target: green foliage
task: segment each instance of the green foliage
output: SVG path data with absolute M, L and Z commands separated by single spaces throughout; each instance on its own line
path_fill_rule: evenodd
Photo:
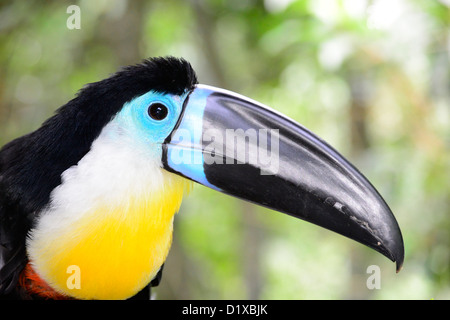
M 406 255 L 403 271 L 395 275 L 395 266 L 382 256 L 363 246 L 310 224 L 239 201 L 199 186 L 184 201 L 181 212 L 176 216 L 174 246 L 166 265 L 162 283 L 157 290 L 158 298 L 277 299 L 450 299 L 450 166 L 449 151 L 450 123 L 449 2 L 445 0 L 319 0 L 242 0 L 94 1 L 72 1 L 81 8 L 81 29 L 69 30 L 66 26 L 68 1 L 8 1 L 0 3 L 0 145 L 37 127 L 61 105 L 73 97 L 84 84 L 102 79 L 124 65 L 138 62 L 145 57 L 163 55 L 181 56 L 192 62 L 202 83 L 224 87 L 261 101 L 298 121 L 332 144 L 361 169 L 386 199 L 399 221 L 405 239 Z M 368 290 L 366 268 L 373 263 L 383 269 L 381 290 Z

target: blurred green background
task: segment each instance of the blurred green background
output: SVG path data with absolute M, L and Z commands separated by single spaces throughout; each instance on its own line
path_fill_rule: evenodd
M 403 232 L 406 254 L 403 270 L 396 275 L 394 263 L 374 251 L 339 235 L 291 217 L 252 205 L 197 185 L 184 202 L 175 222 L 174 244 L 166 264 L 162 284 L 154 291 L 159 299 L 450 299 L 450 293 L 450 52 L 450 0 L 254 0 L 76 1 L 2 1 L 0 5 L 0 145 L 36 128 L 60 106 L 69 101 L 84 84 L 103 79 L 124 65 L 136 63 L 146 57 L 171 55 L 188 59 L 197 71 L 200 82 L 232 90 L 262 102 L 298 121 L 330 143 L 359 168 L 379 190 L 395 214 Z M 65 23 L 70 16 L 66 11 L 70 4 L 79 5 L 81 12 L 81 29 L 70 30 Z M 370 264 L 381 268 L 381 289 L 369 290 L 366 285 Z

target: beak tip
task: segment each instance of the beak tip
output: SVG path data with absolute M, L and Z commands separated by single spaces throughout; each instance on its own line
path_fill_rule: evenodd
M 403 241 L 401 240 L 392 248 L 383 248 L 386 250 L 385 255 L 392 261 L 396 263 L 396 273 L 400 272 L 403 266 L 404 258 L 404 248 Z
M 376 215 L 378 218 L 375 219 L 377 227 L 373 228 L 374 232 L 372 235 L 377 242 L 375 250 L 379 252 L 396 264 L 396 273 L 399 273 L 403 266 L 404 258 L 404 243 L 402 233 L 398 224 L 398 223 L 389 207 L 385 203 L 380 195 L 379 203 L 383 203 L 384 210 L 378 211 Z
M 402 269 L 403 268 L 404 256 L 403 250 L 402 249 L 401 256 L 396 258 L 395 263 L 396 261 L 396 273 L 399 273 Z
M 386 235 L 382 237 L 379 235 L 374 237 L 376 240 L 371 247 L 376 251 L 387 257 L 391 261 L 396 263 L 396 273 L 400 272 L 403 266 L 404 258 L 404 244 L 402 235 L 399 229 L 397 223 L 390 225 L 390 232 Z

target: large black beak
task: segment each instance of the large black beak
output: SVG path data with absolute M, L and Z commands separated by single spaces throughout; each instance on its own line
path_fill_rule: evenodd
M 384 200 L 366 178 L 340 154 L 325 142 L 304 127 L 267 107 L 240 95 L 224 90 L 202 85 L 198 85 L 186 98 L 178 124 L 163 146 L 163 167 L 168 170 L 220 191 L 267 207 L 313 223 L 353 239 L 378 251 L 396 263 L 397 271 L 401 268 L 404 257 L 404 248 L 401 232 L 394 216 Z

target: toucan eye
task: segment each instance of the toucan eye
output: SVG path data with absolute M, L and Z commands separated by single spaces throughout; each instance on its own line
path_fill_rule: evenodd
M 148 109 L 148 113 L 151 118 L 158 121 L 162 120 L 167 117 L 168 113 L 168 108 L 163 104 L 158 102 L 150 105 Z

